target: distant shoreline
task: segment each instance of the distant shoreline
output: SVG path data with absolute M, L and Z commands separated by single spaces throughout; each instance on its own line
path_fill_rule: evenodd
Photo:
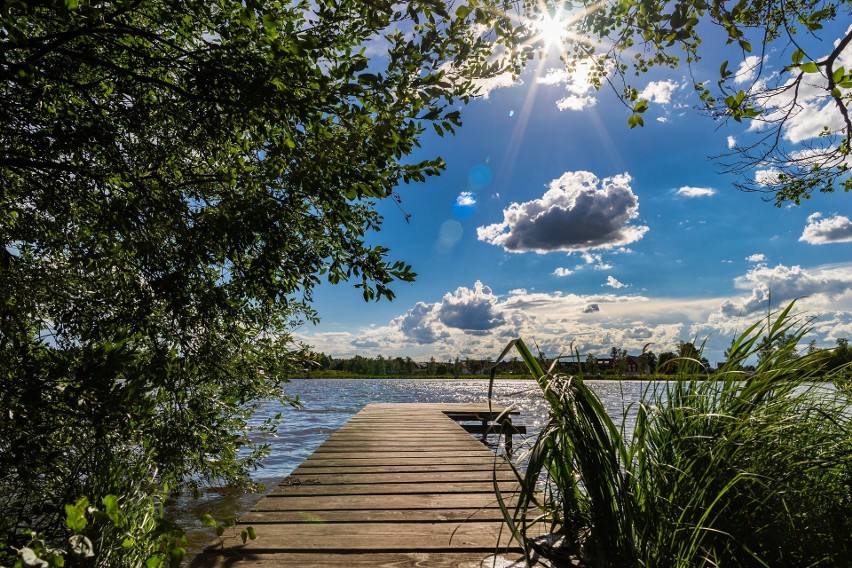
M 372 375 L 357 375 L 336 371 L 319 371 L 291 377 L 288 379 L 308 379 L 315 380 L 340 379 L 389 380 L 489 380 L 489 375 L 478 374 L 442 375 L 417 374 L 413 375 L 386 375 L 382 376 Z M 640 381 L 646 381 L 650 380 L 665 381 L 694 378 L 695 377 L 683 377 L 660 375 L 634 375 L 627 376 L 605 375 L 584 375 L 583 380 Z M 494 379 L 501 380 L 514 380 L 523 381 L 534 380 L 530 374 L 497 374 Z

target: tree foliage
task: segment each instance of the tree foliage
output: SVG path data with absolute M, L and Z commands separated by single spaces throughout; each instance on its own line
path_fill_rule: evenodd
M 601 3 L 582 0 L 548 2 L 546 17 L 564 20 L 569 39 L 562 56 L 569 70 L 588 64 L 593 85 L 611 85 L 630 110 L 629 127 L 641 126 L 649 101 L 643 98 L 636 79 L 657 68 L 687 67 L 701 101 L 700 108 L 719 122 L 747 122 L 756 132 L 754 140 L 736 146 L 731 154 L 720 157 L 726 171 L 740 174 L 740 189 L 770 193 L 778 205 L 810 198 L 812 193 L 852 189 L 849 171 L 852 128 L 849 109 L 852 99 L 852 29 L 846 27 L 852 14 L 852 4 L 846 0 L 739 0 L 731 2 L 709 2 L 705 0 L 627 0 Z M 717 74 L 695 71 L 709 54 L 717 55 L 724 44 L 730 60 L 722 61 Z M 528 1 L 524 6 L 532 24 L 541 18 L 542 4 Z M 833 23 L 834 33 L 825 29 Z
M 2 0 L 0 6 L 0 350 L 0 539 L 18 547 L 25 542 L 24 528 L 61 535 L 63 506 L 87 495 L 93 504 L 105 496 L 211 482 L 245 484 L 264 451 L 251 433 L 275 427 L 250 421 L 252 413 L 267 398 L 291 402 L 282 389 L 288 372 L 301 366 L 307 351 L 292 340 L 293 327 L 316 316 L 310 305 L 312 289 L 323 279 L 333 283 L 352 281 L 368 300 L 393 297 L 391 283 L 415 278 L 410 265 L 389 258 L 387 248 L 372 243 L 371 234 L 381 227 L 376 201 L 396 198 L 395 187 L 440 173 L 442 159 L 409 160 L 429 124 L 443 134 L 461 124 L 458 106 L 473 94 L 472 75 L 490 73 L 489 46 L 470 24 L 474 18 L 487 27 L 501 10 L 448 14 L 443 3 L 426 0 L 405 2 L 345 0 L 310 2 L 159 0 Z

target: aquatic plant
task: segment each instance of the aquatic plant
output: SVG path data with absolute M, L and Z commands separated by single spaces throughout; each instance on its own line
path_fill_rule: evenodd
M 817 352 L 794 357 L 795 349 L 809 328 L 791 313 L 793 303 L 770 320 L 753 325 L 733 341 L 726 364 L 714 374 L 665 383 L 650 383 L 636 409 L 632 433 L 626 421 L 617 425 L 582 377 L 556 374 L 552 365 L 546 372 L 521 339 L 509 343 L 501 358 L 515 347 L 540 386 L 550 407 L 549 419 L 528 450 L 526 471 L 516 470 L 522 489 L 520 498 L 510 506 L 496 488 L 506 522 L 524 548 L 528 564 L 544 561 L 554 565 L 615 566 L 836 566 L 847 562 L 852 552 L 852 402 L 849 392 L 832 386 L 831 377 L 822 374 Z M 753 361 L 766 338 L 777 348 L 762 354 L 754 372 L 743 371 L 746 360 Z

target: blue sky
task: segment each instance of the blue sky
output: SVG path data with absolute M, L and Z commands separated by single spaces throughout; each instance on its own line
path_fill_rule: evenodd
M 421 184 L 399 187 L 402 204 L 380 203 L 385 225 L 374 240 L 391 248 L 393 258 L 411 263 L 419 276 L 414 284 L 398 283 L 394 302 L 364 303 L 358 290 L 348 285 L 322 286 L 313 295 L 322 323 L 297 329 L 297 337 L 331 356 L 410 356 L 418 360 L 496 357 L 511 337 L 537 341 L 549 356 L 567 352 L 572 341 L 581 352 L 604 355 L 615 345 L 637 355 L 648 342 L 654 352 L 673 350 L 680 340 L 707 340 L 705 355 L 718 362 L 733 336 L 766 314 L 770 291 L 774 309 L 798 297 L 798 311 L 814 319 L 811 337 L 826 348 L 852 332 L 852 194 L 820 194 L 798 206 L 777 208 L 761 194 L 740 192 L 731 185 L 739 178 L 720 173 L 720 163 L 711 159 L 759 134 L 749 123 L 720 125 L 695 111 L 698 100 L 685 70 L 656 72 L 635 81 L 650 104 L 644 128 L 628 129 L 628 111 L 609 90 L 589 90 L 581 75 L 567 76 L 554 57 L 534 62 L 517 81 L 497 80 L 482 86 L 484 95 L 462 109 L 463 125 L 453 137 L 427 134 L 417 159 L 441 155 L 448 165 L 443 175 Z M 814 100 L 784 134 L 791 148 L 807 143 L 814 126 L 826 121 L 827 103 Z M 717 79 L 719 62 L 733 53 L 718 52 L 692 69 L 697 78 Z M 730 62 L 744 88 L 750 86 L 756 59 Z M 790 55 L 770 50 L 762 60 L 772 73 L 779 73 Z

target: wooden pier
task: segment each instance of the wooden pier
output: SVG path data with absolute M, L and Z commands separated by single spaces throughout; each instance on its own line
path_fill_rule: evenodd
M 503 409 L 480 404 L 369 404 L 329 437 L 317 450 L 241 519 L 237 527 L 224 535 L 224 551 L 210 547 L 193 560 L 192 567 L 352 567 L 451 567 L 521 566 L 521 552 L 505 525 L 494 494 L 494 476 L 507 499 L 517 488 L 516 478 L 500 456 L 472 437 L 456 420 L 465 420 L 491 424 Z M 254 527 L 258 537 L 243 544 L 239 533 L 248 526 Z

